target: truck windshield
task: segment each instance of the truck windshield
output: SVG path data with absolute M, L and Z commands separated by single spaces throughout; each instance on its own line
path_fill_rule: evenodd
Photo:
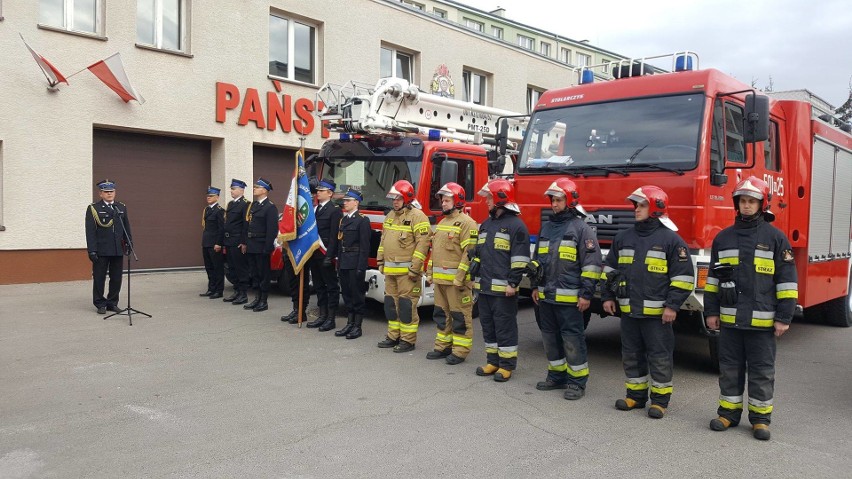
M 386 198 L 387 193 L 397 180 L 408 180 L 417 189 L 422 167 L 422 141 L 404 138 L 397 140 L 360 140 L 342 141 L 336 140 L 328 142 L 323 147 L 320 155 L 323 162 L 322 177 L 332 178 L 338 186 L 336 198 L 340 198 L 350 187 L 360 190 L 363 197 L 360 208 L 387 211 L 392 207 L 391 200 Z
M 607 171 L 602 167 L 617 168 L 617 173 L 643 169 L 661 171 L 652 165 L 667 167 L 669 171 L 695 168 L 704 101 L 702 93 L 675 96 L 646 98 L 567 107 L 540 111 L 533 114 L 528 132 L 523 141 L 518 164 L 519 174 L 554 173 L 578 174 L 590 171 Z

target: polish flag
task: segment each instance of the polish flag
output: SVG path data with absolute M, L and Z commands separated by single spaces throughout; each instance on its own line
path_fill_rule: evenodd
M 133 88 L 126 73 L 119 53 L 116 53 L 111 56 L 94 64 L 87 67 L 90 71 L 111 89 L 119 95 L 124 102 L 135 100 L 141 104 L 145 102 L 144 98 Z
M 58 69 L 49 62 L 46 58 L 34 51 L 24 39 L 21 34 L 21 37 L 25 45 L 35 60 L 47 79 L 51 88 L 57 85 L 61 82 L 68 84 L 67 80 Z

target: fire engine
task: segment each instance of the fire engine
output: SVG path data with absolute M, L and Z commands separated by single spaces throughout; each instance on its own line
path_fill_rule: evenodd
M 442 217 L 440 201 L 434 196 L 443 184 L 453 181 L 463 186 L 467 197 L 467 213 L 481 223 L 488 215 L 487 207 L 477 191 L 505 162 L 496 157 L 498 119 L 506 119 L 503 151 L 514 147 L 521 142 L 526 115 L 425 93 L 405 80 L 398 78 L 383 78 L 374 85 L 352 82 L 342 85 L 324 84 L 317 93 L 317 104 L 325 105 L 316 113 L 329 130 L 339 132 L 341 138 L 326 141 L 319 153 L 308 158 L 308 175 L 332 178 L 339 187 L 338 197 L 350 186 L 360 190 L 364 198 L 359 210 L 370 218 L 373 231 L 370 249 L 367 298 L 384 302 L 384 278 L 376 266 L 376 256 L 385 215 L 393 208 L 385 195 L 396 180 L 406 179 L 415 186 L 417 201 L 434 226 Z M 424 284 L 420 306 L 434 305 L 432 289 Z
M 716 69 L 698 70 L 698 56 L 692 51 L 580 68 L 577 86 L 551 90 L 542 95 L 534 109 L 517 160 L 514 176 L 516 197 L 531 233 L 536 232 L 550 211 L 540 195 L 556 177 L 569 176 L 577 183 L 583 205 L 589 213 L 586 221 L 595 225 L 603 249 L 618 232 L 633 226 L 633 211 L 625 198 L 638 187 L 649 183 L 662 187 L 669 195 L 670 215 L 690 249 L 696 263 L 697 287 L 676 324 L 696 327 L 710 338 L 711 355 L 715 355 L 715 337 L 705 329 L 701 312 L 711 244 L 717 233 L 733 223 L 735 212 L 731 194 L 738 181 L 752 175 L 765 180 L 772 188 L 771 208 L 777 217 L 773 224 L 782 230 L 791 242 L 799 276 L 799 306 L 805 317 L 843 327 L 852 325 L 850 253 L 852 246 L 852 140 L 849 126 L 817 112 L 809 102 L 768 97 Z M 650 60 L 672 62 L 669 71 L 653 67 Z M 611 81 L 595 81 L 607 75 Z

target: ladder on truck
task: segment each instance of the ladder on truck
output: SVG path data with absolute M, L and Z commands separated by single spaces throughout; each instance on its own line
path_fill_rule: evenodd
M 499 129 L 498 122 L 504 119 L 508 122 L 507 137 L 511 149 L 515 149 L 522 139 L 528 116 L 508 111 L 425 93 L 404 79 L 391 77 L 380 79 L 374 86 L 353 81 L 342 85 L 326 83 L 316 92 L 316 105 L 322 105 L 316 115 L 323 121 L 328 121 L 328 130 L 356 134 L 414 134 L 430 140 L 457 141 L 466 143 L 495 145 Z

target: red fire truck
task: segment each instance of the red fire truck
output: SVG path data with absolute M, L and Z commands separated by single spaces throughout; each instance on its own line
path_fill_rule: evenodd
M 590 214 L 587 221 L 595 225 L 603 248 L 610 244 L 615 234 L 633 225 L 633 210 L 625 198 L 640 185 L 652 184 L 662 187 L 670 197 L 670 215 L 695 258 L 698 275 L 696 290 L 685 306 L 683 325 L 693 324 L 709 335 L 702 321 L 703 293 L 712 241 L 718 232 L 732 224 L 735 213 L 731 192 L 739 180 L 752 175 L 765 180 L 772 188 L 771 210 L 777 215 L 774 224 L 786 234 L 792 244 L 799 275 L 799 304 L 806 317 L 843 327 L 852 326 L 852 307 L 850 261 L 852 210 L 852 136 L 848 124 L 841 125 L 824 115 L 820 119 L 809 102 L 768 98 L 726 74 L 713 69 L 698 70 L 698 55 L 687 52 L 653 58 L 672 62 L 671 72 L 653 68 L 643 59 L 580 69 L 578 86 L 551 90 L 541 96 L 529 121 L 514 174 L 517 199 L 531 232 L 538 231 L 542 219 L 550 212 L 540 193 L 557 177 L 571 176 L 581 192 L 581 203 Z M 603 75 L 595 68 L 613 68 L 611 81 L 593 81 Z

